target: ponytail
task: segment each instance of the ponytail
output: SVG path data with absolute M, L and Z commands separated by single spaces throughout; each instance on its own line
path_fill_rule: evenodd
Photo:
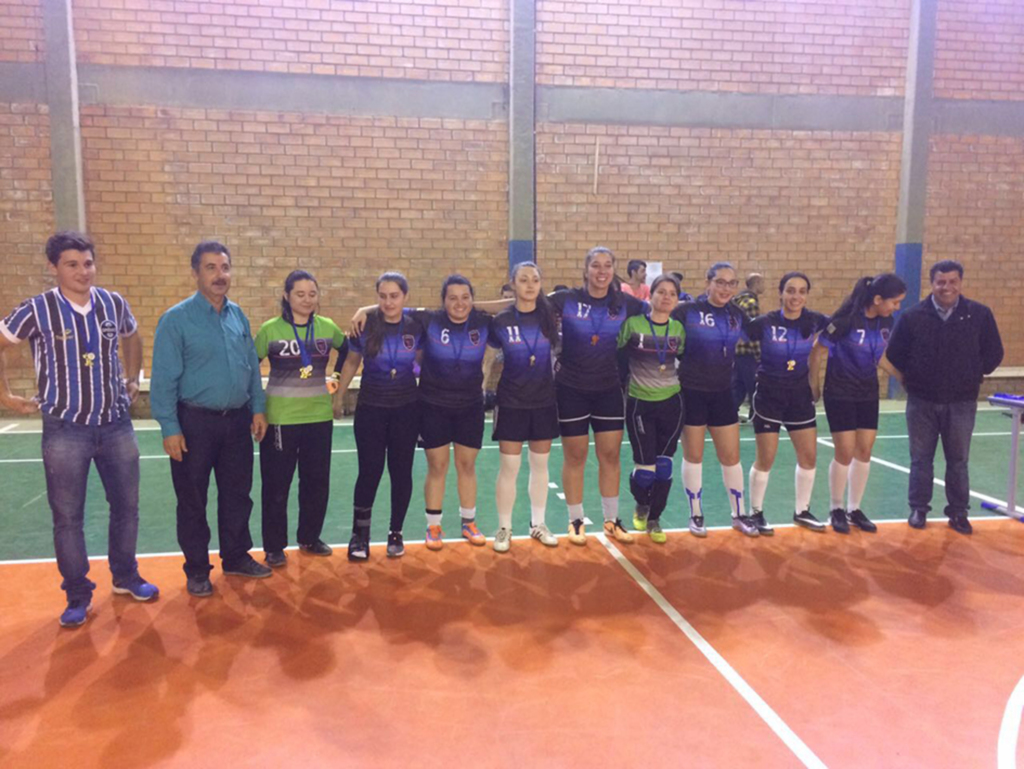
M 866 276 L 861 278 L 856 282 L 852 291 L 846 298 L 832 317 L 833 321 L 851 316 L 856 312 L 861 311 L 872 305 L 876 296 L 886 299 L 891 299 L 906 293 L 907 289 L 904 281 L 894 273 L 883 273 L 874 277 Z

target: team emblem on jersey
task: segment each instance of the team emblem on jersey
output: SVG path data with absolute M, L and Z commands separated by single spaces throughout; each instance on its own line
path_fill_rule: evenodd
M 668 339 L 667 344 L 667 348 L 669 351 L 674 353 L 678 351 L 679 341 L 678 337 L 673 337 Z
M 617 320 L 619 315 L 618 310 L 608 309 L 607 316 L 609 320 Z
M 884 342 L 888 342 L 890 335 L 890 328 L 881 328 L 879 331 L 881 338 Z
M 68 341 L 74 338 L 74 333 L 72 329 L 63 329 L 62 333 L 54 333 L 54 339 L 57 341 Z
M 406 334 L 402 336 L 403 345 L 406 351 L 413 351 L 415 348 L 415 344 L 416 340 L 414 336 Z
M 480 344 L 481 335 L 479 329 L 473 329 L 469 331 L 469 340 L 472 346 L 477 346 Z
M 116 325 L 111 319 L 105 319 L 100 324 L 100 331 L 103 338 L 108 341 L 113 341 L 117 335 L 117 330 Z
M 315 346 L 317 351 L 319 355 L 323 356 L 327 356 L 329 353 L 329 349 L 328 340 L 319 338 L 315 340 Z

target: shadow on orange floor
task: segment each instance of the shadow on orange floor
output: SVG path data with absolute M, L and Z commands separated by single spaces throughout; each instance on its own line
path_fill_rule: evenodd
M 1024 671 L 1024 527 L 1013 521 L 976 522 L 974 537 L 963 537 L 935 521 L 923 533 L 898 524 L 883 526 L 877 534 L 818 534 L 796 529 L 780 529 L 773 539 L 749 540 L 734 532 L 716 532 L 703 543 L 680 534 L 663 547 L 621 548 L 644 575 L 730 663 L 829 767 L 994 767 L 1000 723 L 1009 697 Z
M 585 549 L 563 545 L 554 550 L 519 541 L 506 557 L 461 543 L 436 554 L 414 546 L 400 562 L 375 557 L 365 566 L 291 553 L 288 568 L 261 582 L 214 574 L 215 597 L 195 600 L 185 593 L 180 557 L 144 559 L 143 574 L 163 587 L 160 601 L 143 605 L 110 593 L 105 562 L 94 562 L 92 577 L 100 583 L 89 624 L 75 631 L 61 630 L 55 619 L 63 605 L 54 564 L 2 566 L 5 589 L 0 597 L 0 765 L 7 767 L 93 766 L 102 767 L 267 765 L 292 761 L 307 766 L 680 766 L 798 766 L 794 756 L 595 540 Z

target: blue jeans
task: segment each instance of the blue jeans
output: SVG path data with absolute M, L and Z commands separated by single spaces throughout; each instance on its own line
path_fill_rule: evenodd
M 967 515 L 970 489 L 968 466 L 970 443 L 974 427 L 977 408 L 977 401 L 964 401 L 947 404 L 934 403 L 909 395 L 906 410 L 911 462 L 908 498 L 910 509 L 929 511 L 934 487 L 934 469 L 933 462 L 938 442 L 941 437 L 946 463 L 945 477 L 947 504 L 945 511 L 946 516 Z
M 89 565 L 84 533 L 84 518 L 87 484 L 91 462 L 95 464 L 104 488 L 110 511 L 108 542 L 109 565 L 115 585 L 124 585 L 138 574 L 136 551 L 139 515 L 139 450 L 131 420 L 127 417 L 111 424 L 95 427 L 77 425 L 48 415 L 43 415 L 42 451 L 47 487 L 47 495 L 53 518 L 55 551 L 59 570 L 63 578 L 62 587 L 69 601 L 90 598 L 96 585 L 87 578 Z

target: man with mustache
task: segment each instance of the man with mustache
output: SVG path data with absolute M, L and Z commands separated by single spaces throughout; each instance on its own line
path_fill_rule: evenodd
M 209 548 L 210 534 L 206 508 L 210 473 L 215 472 L 218 490 L 218 530 L 222 567 L 225 573 L 252 578 L 270 577 L 271 569 L 255 561 L 248 553 L 253 544 L 248 526 L 252 508 L 253 441 L 258 443 L 266 433 L 265 402 L 258 360 L 248 320 L 238 305 L 226 299 L 231 283 L 231 256 L 226 246 L 213 240 L 198 243 L 190 261 L 198 292 L 166 311 L 158 324 L 154 344 L 151 404 L 153 417 L 161 424 L 165 451 L 171 458 L 171 475 L 177 499 L 177 534 L 184 554 L 188 593 L 198 597 L 211 596 Z

